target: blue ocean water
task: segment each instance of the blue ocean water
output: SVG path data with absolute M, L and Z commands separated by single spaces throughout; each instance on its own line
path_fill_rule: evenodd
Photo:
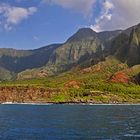
M 67 105 L 0 105 L 0 140 L 140 140 L 140 106 L 136 105 L 130 106 L 132 105 L 124 105 L 126 106 L 118 105 L 108 105 L 110 106 L 104 105 Z

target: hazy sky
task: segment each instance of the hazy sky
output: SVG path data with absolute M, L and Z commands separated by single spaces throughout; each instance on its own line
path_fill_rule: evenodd
M 81 27 L 89 27 L 96 31 L 110 30 L 119 29 L 124 29 L 128 27 L 140 23 L 140 0 L 0 0 L 0 47 L 3 48 L 31 49 L 41 47 L 53 43 L 63 42 Z

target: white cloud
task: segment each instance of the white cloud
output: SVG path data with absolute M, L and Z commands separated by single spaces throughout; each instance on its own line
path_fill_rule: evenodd
M 90 26 L 93 30 L 100 31 L 105 30 L 124 29 L 128 27 L 136 24 L 140 22 L 140 0 L 40 0 L 50 5 L 56 5 L 82 13 L 85 17 L 92 17 L 95 22 Z M 3 25 L 6 30 L 11 30 L 13 26 L 18 24 L 32 15 L 37 11 L 37 8 L 35 7 L 24 8 L 22 7 L 11 6 L 7 4 L 0 4 L 0 26 L 2 26 Z M 98 17 L 94 17 L 91 15 L 97 15 L 93 13 L 95 11 L 94 6 L 96 6 L 96 2 L 100 3 L 100 8 L 95 8 L 100 10 L 100 14 Z M 23 0 L 16 0 L 17 2 L 21 2 Z M 92 20 L 90 19 L 89 23 Z M 98 10 L 96 11 L 99 12 Z
M 61 6 L 64 8 L 74 9 L 74 10 L 82 13 L 83 14 L 85 15 L 83 16 L 90 16 L 92 14 L 93 6 L 96 1 L 97 0 L 44 0 L 42 1 L 48 4 L 53 4 Z
M 1 4 L 0 7 L 0 14 L 3 18 L 2 24 L 3 23 L 5 29 L 7 30 L 11 30 L 13 26 L 13 25 L 17 25 L 18 24 L 25 19 L 26 19 L 37 11 L 37 8 L 35 7 L 31 7 L 27 8 L 19 7 L 11 6 L 7 4 Z
M 101 31 L 101 27 L 102 23 L 109 21 L 112 19 L 112 13 L 111 12 L 114 8 L 114 7 L 113 3 L 109 2 L 110 1 L 106 1 L 102 3 L 102 10 L 99 17 L 97 19 L 96 17 L 95 24 L 96 25 L 92 25 L 90 26 L 94 31 L 98 32 Z
M 96 21 L 93 22 L 95 23 L 90 26 L 93 30 L 98 31 L 109 30 L 120 29 L 124 29 L 136 24 L 140 22 L 140 0 L 41 0 L 44 2 L 51 5 L 58 5 L 64 8 L 75 10 L 82 13 L 85 16 L 91 17 Z M 96 4 L 97 2 L 100 3 L 100 8 L 98 8 L 96 9 L 101 9 L 100 14 L 98 17 L 93 17 L 91 16 L 93 15 L 97 15 L 95 14 L 97 13 L 93 14 L 94 10 L 94 6 L 98 6 Z
M 140 23 L 140 0 L 106 0 L 106 5 L 102 6 L 103 8 L 103 9 L 100 15 L 97 19 L 94 25 L 91 25 L 91 28 L 98 31 L 107 30 L 121 29 L 125 29 L 133 25 Z M 108 15 L 105 11 L 105 9 L 111 9 L 108 11 Z M 102 14 L 105 13 L 107 14 Z

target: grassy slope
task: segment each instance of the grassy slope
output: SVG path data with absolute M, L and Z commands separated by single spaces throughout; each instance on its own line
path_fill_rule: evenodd
M 70 71 L 57 76 L 41 79 L 25 80 L 10 82 L 4 82 L 0 84 L 0 86 L 4 87 L 7 86 L 34 87 L 50 89 L 60 89 L 60 90 L 59 94 L 55 94 L 51 97 L 50 101 L 58 102 L 77 101 L 87 102 L 102 103 L 140 103 L 140 86 L 136 85 L 132 83 L 127 84 L 119 83 L 112 83 L 108 81 L 109 77 L 114 73 L 118 71 L 120 71 L 127 68 L 126 64 L 122 64 L 118 61 L 113 58 L 107 58 L 107 60 L 87 69 L 82 70 L 79 68 L 74 69 Z

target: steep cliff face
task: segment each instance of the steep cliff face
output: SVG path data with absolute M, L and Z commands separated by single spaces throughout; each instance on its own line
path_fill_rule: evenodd
M 140 25 L 138 25 L 138 27 L 132 31 L 131 36 L 130 34 L 129 46 L 127 56 L 127 63 L 131 66 L 138 64 L 140 64 Z
M 65 44 L 60 48 L 57 49 L 51 57 L 49 61 L 49 64 L 56 64 L 54 65 L 61 64 L 69 64 L 78 63 L 82 63 L 82 60 L 87 60 L 97 55 L 100 55 L 102 52 L 101 44 L 99 40 L 96 38 L 91 40 L 79 41 L 69 42 Z M 95 58 L 96 60 L 96 57 Z
M 121 33 L 118 37 L 114 39 L 111 45 L 110 53 L 115 56 L 120 60 L 125 63 L 126 63 L 130 66 L 134 66 L 135 65 L 140 64 L 140 25 L 136 26 L 131 30 L 130 34 L 126 34 L 125 32 Z
M 109 55 L 111 55 L 115 56 L 115 57 L 123 62 L 127 61 L 126 60 L 126 54 L 128 50 L 128 48 L 129 36 L 123 33 L 122 33 L 114 39 L 111 44 L 111 46 L 108 51 Z

